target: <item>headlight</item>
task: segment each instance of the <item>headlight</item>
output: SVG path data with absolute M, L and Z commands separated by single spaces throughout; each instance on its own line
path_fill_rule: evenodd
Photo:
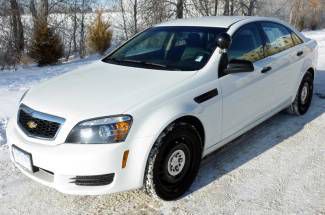
M 28 92 L 30 90 L 26 90 L 23 94 L 20 100 L 19 101 L 19 102 L 23 102 L 22 101 Z
M 132 122 L 132 117 L 128 115 L 118 115 L 120 116 L 115 116 L 103 118 L 99 118 L 85 121 L 81 122 L 74 127 L 66 139 L 66 143 L 94 144 L 99 144 L 114 143 L 123 142 L 126 138 L 129 132 Z

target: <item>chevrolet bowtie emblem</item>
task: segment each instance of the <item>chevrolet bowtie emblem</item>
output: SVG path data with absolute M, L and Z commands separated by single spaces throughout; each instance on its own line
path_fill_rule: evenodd
M 28 128 L 33 129 L 34 129 L 39 125 L 34 121 L 28 121 L 27 124 Z

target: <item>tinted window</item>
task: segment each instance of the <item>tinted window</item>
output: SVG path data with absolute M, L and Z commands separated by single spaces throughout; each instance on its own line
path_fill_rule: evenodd
M 273 23 L 261 23 L 263 31 L 265 32 L 267 40 L 266 49 L 265 47 L 265 52 L 267 56 L 273 55 L 277 53 L 281 52 L 294 46 L 294 43 L 291 34 L 287 28 L 279 24 Z
M 208 61 L 216 48 L 216 39 L 219 34 L 227 30 L 223 28 L 195 27 L 155 27 L 144 32 L 129 41 L 112 54 L 103 60 L 104 62 L 122 65 L 137 67 L 158 69 L 190 71 L 201 69 Z
M 251 24 L 241 28 L 238 32 L 236 32 L 232 39 L 232 42 L 230 47 L 228 51 L 228 56 L 229 60 L 235 59 L 248 60 L 252 62 L 254 62 L 264 58 L 263 47 L 263 43 L 258 29 L 255 24 Z
M 291 34 L 293 41 L 295 45 L 298 45 L 303 43 L 303 41 L 296 33 L 292 32 L 291 33 Z

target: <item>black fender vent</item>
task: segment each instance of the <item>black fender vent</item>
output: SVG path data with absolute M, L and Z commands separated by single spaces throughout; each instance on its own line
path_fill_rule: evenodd
M 205 93 L 194 98 L 194 100 L 196 103 L 200 103 L 199 104 L 209 100 L 218 95 L 218 90 L 216 89 L 212 89 L 214 90 L 211 90 Z

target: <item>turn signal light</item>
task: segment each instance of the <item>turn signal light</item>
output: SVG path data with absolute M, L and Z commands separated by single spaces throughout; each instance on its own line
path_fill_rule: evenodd
M 123 155 L 122 164 L 122 169 L 126 167 L 127 162 L 129 153 L 129 150 L 126 150 Z

